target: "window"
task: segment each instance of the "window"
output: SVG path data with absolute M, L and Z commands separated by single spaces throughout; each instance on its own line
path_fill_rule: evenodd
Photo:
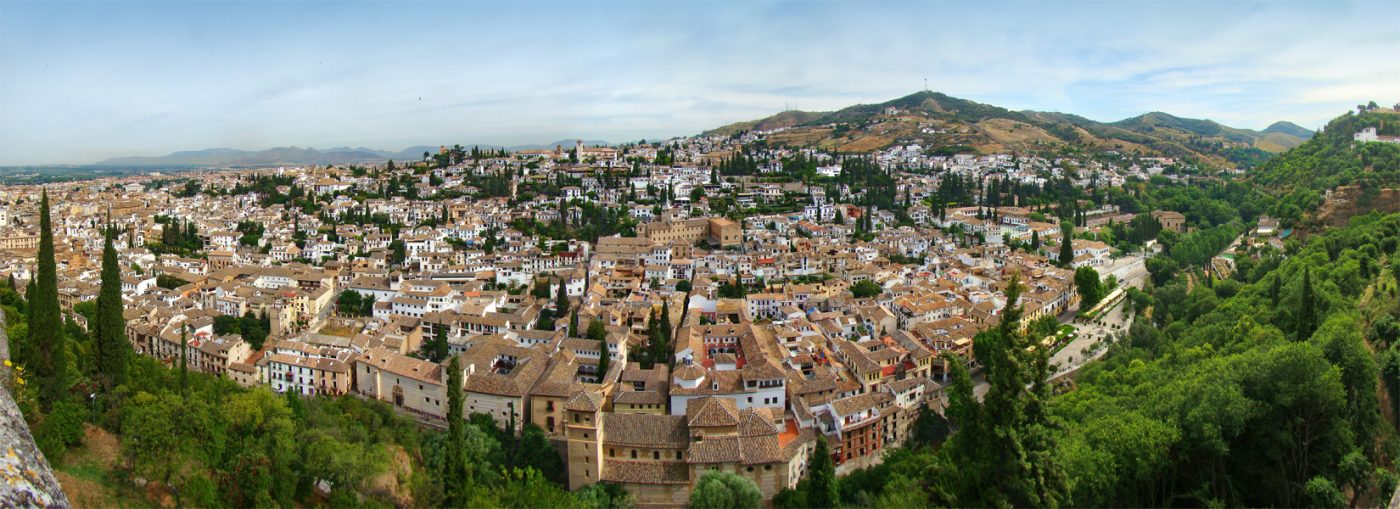
M 658 451 L 653 451 L 653 459 L 655 460 L 659 460 L 660 458 L 660 452 Z
M 637 451 L 638 450 L 633 449 L 631 452 L 631 458 L 633 459 L 637 459 L 638 456 Z
M 609 457 L 615 457 L 615 449 L 611 448 L 609 450 Z

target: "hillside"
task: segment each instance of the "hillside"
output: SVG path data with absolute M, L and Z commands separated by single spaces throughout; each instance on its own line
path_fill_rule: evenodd
M 1397 208 L 1395 188 L 1400 185 L 1400 144 L 1375 142 L 1359 143 L 1354 141 L 1355 133 L 1367 127 L 1375 127 L 1383 135 L 1400 136 L 1400 115 L 1390 111 L 1381 110 L 1361 113 L 1349 112 L 1331 121 L 1315 137 L 1251 170 L 1248 174 L 1251 182 L 1279 197 L 1278 215 L 1287 218 L 1307 219 L 1300 224 L 1307 230 L 1319 230 L 1326 227 L 1344 225 L 1353 216 L 1373 210 L 1394 212 Z M 1304 214 L 1315 209 L 1316 214 Z
M 876 150 L 898 143 L 918 142 L 932 149 L 983 153 L 1051 151 L 1058 150 L 1115 151 L 1134 155 L 1194 158 L 1212 166 L 1248 165 L 1302 144 L 1312 133 L 1292 123 L 1279 122 L 1262 131 L 1230 127 L 1208 120 L 1182 118 L 1157 111 L 1109 124 L 1070 114 L 1054 112 L 1016 111 L 933 92 L 924 91 L 882 103 L 856 105 L 832 112 L 787 111 L 763 119 L 732 124 L 704 133 L 730 136 L 744 131 L 788 128 L 783 133 L 769 137 L 769 144 L 818 147 L 837 151 L 862 152 Z
M 1331 121 L 1315 137 L 1259 167 L 1250 173 L 1255 182 L 1282 190 L 1304 189 L 1321 190 L 1349 184 L 1360 184 L 1364 186 L 1382 186 L 1400 183 L 1400 144 L 1388 143 L 1355 143 L 1354 134 L 1367 127 L 1378 127 L 1380 134 L 1400 135 L 1400 114 L 1378 111 L 1361 113 L 1349 112 Z

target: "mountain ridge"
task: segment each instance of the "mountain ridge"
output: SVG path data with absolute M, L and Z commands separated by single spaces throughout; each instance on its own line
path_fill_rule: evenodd
M 85 166 L 104 167 L 164 167 L 177 166 L 220 167 L 319 164 L 376 164 L 391 160 L 404 161 L 421 159 L 424 152 L 436 153 L 440 147 L 420 145 L 396 151 L 373 149 L 362 147 L 337 147 L 325 149 L 292 146 L 276 147 L 260 150 L 250 150 L 219 147 L 196 150 L 175 151 L 161 156 L 129 156 L 110 158 Z M 552 148 L 556 146 L 572 147 L 576 140 L 568 139 L 546 144 L 535 144 L 508 146 L 481 144 L 462 146 L 494 150 L 505 148 L 510 151 Z M 583 140 L 585 145 L 611 145 L 603 140 Z
M 751 130 L 789 129 L 775 138 L 779 145 L 813 146 L 847 152 L 868 152 L 898 143 L 918 141 L 929 147 L 980 153 L 1038 151 L 1056 147 L 1106 151 L 1112 150 L 1146 156 L 1190 157 L 1218 166 L 1233 164 L 1250 165 L 1303 143 L 1313 132 L 1290 122 L 1280 121 L 1261 131 L 1227 126 L 1208 119 L 1193 119 L 1156 111 L 1112 122 L 1101 122 L 1070 113 L 1009 109 L 929 91 L 923 91 L 877 104 L 859 104 L 828 112 L 785 111 L 762 119 L 732 123 L 702 133 L 708 135 L 732 135 Z

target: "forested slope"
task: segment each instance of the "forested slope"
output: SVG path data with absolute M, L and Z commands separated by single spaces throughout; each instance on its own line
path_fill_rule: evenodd
M 1400 183 L 1400 144 L 1388 143 L 1356 143 L 1353 138 L 1358 131 L 1368 127 L 1378 127 L 1381 134 L 1400 135 L 1400 114 L 1377 111 L 1358 114 L 1350 112 L 1333 120 L 1314 137 L 1295 148 L 1270 160 L 1248 174 L 1255 182 L 1287 192 L 1302 190 L 1322 191 L 1341 185 L 1359 185 L 1365 187 L 1390 187 Z

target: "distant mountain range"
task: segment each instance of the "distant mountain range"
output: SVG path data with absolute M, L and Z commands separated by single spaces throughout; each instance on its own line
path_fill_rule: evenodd
M 148 157 L 143 156 L 110 158 L 91 165 L 107 167 L 172 167 L 181 166 L 204 167 L 229 167 L 252 166 L 325 164 L 376 164 L 391 160 L 402 161 L 421 160 L 424 152 L 435 153 L 440 149 L 436 146 L 416 146 L 397 151 L 379 150 L 361 147 L 341 147 L 326 149 L 291 147 L 280 147 L 257 151 L 222 148 L 175 152 L 167 155 Z M 549 148 L 557 146 L 572 147 L 576 140 L 570 139 L 546 144 L 508 146 L 492 145 L 462 145 L 469 149 L 474 146 L 492 150 L 504 148 L 510 151 Z M 609 145 L 605 140 L 583 140 L 586 145 Z
M 1277 122 L 1260 131 L 1231 127 L 1209 120 L 1184 118 L 1157 111 L 1114 122 L 1099 122 L 1072 114 L 1026 110 L 1016 111 L 927 91 L 923 91 L 882 103 L 857 105 L 830 112 L 785 111 L 765 118 L 731 124 L 703 133 L 711 135 L 735 135 L 746 131 L 785 129 L 766 138 L 770 146 L 816 147 L 834 151 L 859 153 L 882 149 L 897 144 L 918 143 L 927 149 L 949 153 L 1030 153 L 1066 149 L 1195 159 L 1211 166 L 1236 165 L 1253 166 L 1312 137 L 1315 132 L 1289 122 Z M 220 148 L 179 152 L 157 157 L 118 157 L 95 163 L 97 167 L 155 168 L 162 167 L 233 167 L 318 164 L 367 164 L 421 159 L 424 152 L 437 153 L 437 146 L 414 146 L 396 152 L 358 147 L 341 147 L 326 149 L 283 147 L 254 151 Z M 573 146 L 574 140 L 568 139 L 546 144 L 507 146 L 476 144 L 483 149 L 521 150 Z M 586 145 L 609 145 L 603 140 L 585 140 Z
M 786 128 L 783 132 L 768 136 L 769 145 L 816 147 L 843 152 L 867 152 L 898 144 L 918 143 L 934 150 L 983 153 L 1032 152 L 1060 148 L 1118 152 L 1148 156 L 1193 157 L 1208 163 L 1253 164 L 1302 143 L 1313 135 L 1313 131 L 1289 122 L 1278 122 L 1261 131 L 1229 127 L 1210 120 L 1182 118 L 1158 111 L 1107 124 L 1071 114 L 1025 110 L 1015 111 L 934 92 L 924 91 L 883 103 L 857 105 L 830 112 L 786 111 L 763 119 L 726 125 L 705 134 L 731 135 L 747 131 Z

